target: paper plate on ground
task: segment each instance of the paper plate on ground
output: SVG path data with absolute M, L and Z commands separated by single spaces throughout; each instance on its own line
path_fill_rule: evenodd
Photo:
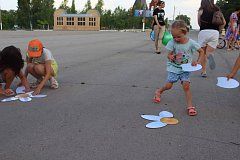
M 162 122 L 152 122 L 150 123 L 149 123 L 145 126 L 148 128 L 152 128 L 152 129 L 165 127 L 167 124 Z
M 179 123 L 179 121 L 177 119 L 173 118 L 161 118 L 160 121 L 164 123 L 174 125 Z
M 169 117 L 169 118 L 173 117 L 173 114 L 171 112 L 165 111 L 163 111 L 159 113 L 159 116 L 162 117 Z
M 22 102 L 29 102 L 33 99 L 32 98 L 28 97 L 23 97 L 22 99 L 22 97 L 18 99 Z
M 23 86 L 21 86 L 16 89 L 16 93 L 19 94 L 25 93 L 24 89 L 25 91 L 25 87 Z
M 156 121 L 160 121 L 161 117 L 160 116 L 150 115 L 141 115 L 142 118 L 148 120 Z
M 191 63 L 186 63 L 188 64 L 182 64 L 181 66 L 183 71 L 190 72 L 197 71 L 203 68 L 202 67 L 200 64 L 195 65 L 197 66 L 192 66 Z
M 1 100 L 1 102 L 8 102 L 17 100 L 19 99 L 15 97 L 12 97 L 8 98 Z
M 218 79 L 217 86 L 224 88 L 230 88 L 228 89 L 233 88 L 237 88 L 239 86 L 239 82 L 234 79 L 229 79 L 228 81 L 227 77 L 219 77 L 218 76 L 217 81 Z
M 46 95 L 34 95 L 30 94 L 30 97 L 33 98 L 44 98 L 48 96 Z

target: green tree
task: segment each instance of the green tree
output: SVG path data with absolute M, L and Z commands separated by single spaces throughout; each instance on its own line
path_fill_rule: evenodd
M 30 7 L 31 3 L 30 5 L 30 0 L 18 0 L 17 18 L 17 21 L 18 25 L 22 27 L 22 28 L 26 28 L 29 29 L 30 27 Z
M 4 30 L 13 29 L 13 28 L 17 21 L 17 12 L 15 10 L 5 11 L 7 10 L 2 10 L 1 12 L 3 27 Z
M 66 10 L 70 8 L 67 6 L 68 0 L 63 0 L 60 6 L 59 5 L 59 9 L 63 9 Z
M 103 0 L 98 0 L 97 5 L 96 3 L 95 9 L 98 10 L 101 15 L 102 15 L 103 11 L 103 8 L 104 4 Z
M 55 10 L 54 5 L 54 0 L 40 0 L 42 1 L 36 0 L 32 0 L 31 9 L 31 21 L 33 25 L 33 28 L 43 28 L 41 29 L 52 27 L 53 25 L 53 15 Z
M 88 0 L 84 7 L 84 8 L 82 12 L 82 13 L 86 13 L 88 10 L 92 9 L 91 2 L 92 1 Z
M 75 6 L 75 0 L 72 0 L 72 5 L 70 11 L 70 12 L 74 14 L 78 12 L 76 11 Z
M 225 18 L 228 24 L 229 20 L 231 13 L 233 13 L 237 7 L 240 7 L 240 1 L 238 0 L 217 0 L 217 4 L 220 8 L 222 12 L 223 13 Z
M 191 18 L 186 15 L 179 15 L 174 19 L 179 20 L 183 20 L 188 26 L 192 26 L 190 25 L 191 23 L 190 24 Z
M 59 5 L 59 9 L 63 9 L 66 10 L 67 13 L 71 13 L 71 9 L 68 5 L 67 7 L 68 0 L 63 0 L 60 6 Z

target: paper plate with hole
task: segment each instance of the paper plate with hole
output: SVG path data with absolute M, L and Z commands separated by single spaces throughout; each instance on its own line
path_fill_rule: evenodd
M 141 115 L 142 118 L 147 120 L 156 121 L 160 121 L 161 117 L 160 116 L 150 115 Z
M 174 125 L 179 123 L 179 121 L 178 120 L 174 118 L 170 118 L 164 117 L 165 118 L 161 118 L 160 121 L 167 124 Z
M 25 93 L 25 87 L 23 86 L 21 86 L 16 89 L 16 93 L 19 94 Z
M 173 117 L 173 114 L 171 112 L 165 111 L 163 111 L 159 113 L 159 115 L 161 118 L 164 117 L 169 117 L 169 118 Z
M 147 124 L 146 127 L 147 128 L 149 128 L 153 129 L 165 127 L 167 124 L 159 121 L 160 122 L 152 122 Z
M 229 88 L 227 89 L 237 88 L 239 86 L 239 82 L 234 79 L 229 79 L 228 81 L 227 77 L 218 77 L 217 80 L 217 86 L 221 87 L 222 88 Z
M 182 64 L 181 66 L 183 71 L 190 72 L 197 71 L 203 68 L 202 67 L 200 64 L 195 65 L 197 66 L 192 66 L 192 64 L 190 63 L 186 63 L 188 64 Z
M 22 97 L 18 99 L 22 102 L 29 102 L 33 99 L 29 97 Z
M 7 98 L 0 101 L 3 102 L 9 102 L 14 101 L 19 99 L 15 97 L 9 97 L 11 98 Z
M 30 96 L 32 98 L 44 98 L 48 96 L 46 95 L 34 95 L 34 97 L 31 93 Z

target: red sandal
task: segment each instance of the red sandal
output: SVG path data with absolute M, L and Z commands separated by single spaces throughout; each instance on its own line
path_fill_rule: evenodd
M 160 103 L 161 100 L 159 91 L 157 90 L 155 93 L 155 95 L 153 99 L 153 102 L 156 103 Z
M 197 111 L 196 111 L 195 107 L 188 107 L 187 110 L 189 116 L 193 116 L 197 115 Z

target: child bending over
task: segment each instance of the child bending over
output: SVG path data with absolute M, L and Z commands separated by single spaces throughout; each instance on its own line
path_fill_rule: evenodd
M 0 94 L 3 94 L 7 96 L 13 95 L 16 93 L 11 89 L 10 88 L 12 83 L 15 77 L 19 77 L 23 86 L 25 86 L 25 90 L 26 92 L 30 90 L 29 84 L 27 80 L 22 71 L 22 69 L 24 65 L 24 61 L 23 61 L 21 53 L 19 49 L 13 46 L 9 46 L 5 48 L 0 52 Z M 2 83 L 6 83 L 5 84 L 4 90 L 2 87 Z
M 35 39 L 31 41 L 30 41 L 28 45 L 27 58 L 27 67 L 25 73 L 27 77 L 28 73 L 32 74 L 31 75 L 37 79 L 35 83 L 31 84 L 31 88 L 35 88 L 35 90 L 33 94 L 35 95 L 39 94 L 44 86 L 49 79 L 51 87 L 51 88 L 56 89 L 59 87 L 58 83 L 56 79 L 58 70 L 58 66 L 52 54 L 48 49 L 44 48 L 42 43 L 39 39 Z

